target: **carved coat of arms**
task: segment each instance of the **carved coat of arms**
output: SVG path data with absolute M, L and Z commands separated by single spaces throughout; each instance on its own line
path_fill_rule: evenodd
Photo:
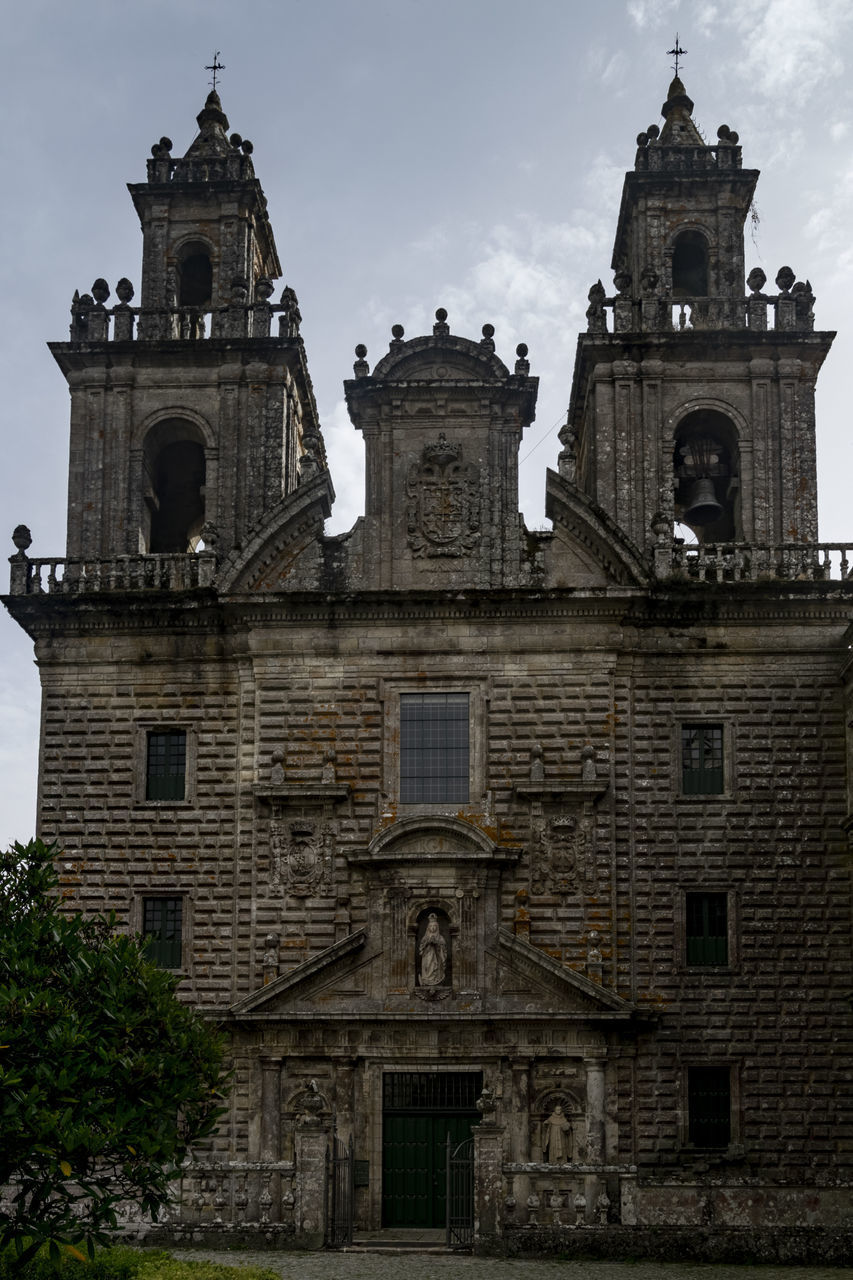
M 436 442 L 425 446 L 420 460 L 410 466 L 407 478 L 407 523 L 408 543 L 416 556 L 463 556 L 475 546 L 480 536 L 480 500 L 479 469 L 463 463 L 461 446 L 449 442 L 442 432 Z
M 595 892 L 595 869 L 594 824 L 589 814 L 577 816 L 566 814 L 553 817 L 549 820 L 541 819 L 535 824 L 534 837 L 535 841 L 531 874 L 531 890 L 536 893 L 565 893 L 578 891 L 582 885 L 585 892 Z
M 281 890 L 295 896 L 308 896 L 317 892 L 325 879 L 333 839 L 332 832 L 320 822 L 311 820 L 296 820 L 288 822 L 273 820 L 270 824 L 271 886 L 272 890 Z

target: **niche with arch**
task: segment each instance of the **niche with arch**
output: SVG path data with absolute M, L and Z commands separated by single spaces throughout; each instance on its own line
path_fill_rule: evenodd
M 143 448 L 144 497 L 146 512 L 141 536 L 146 552 L 163 554 L 192 552 L 198 549 L 205 515 L 206 456 L 203 435 L 196 425 L 183 419 L 171 419 L 155 425 L 147 434 Z
M 738 434 L 735 424 L 725 413 L 704 407 L 688 414 L 679 424 L 676 431 L 673 459 L 675 482 L 675 520 L 691 529 L 700 543 L 716 543 L 742 540 L 739 500 Z
M 446 912 L 440 908 L 429 906 L 420 911 L 417 917 L 415 932 L 415 979 L 416 987 L 426 991 L 452 987 L 452 942 L 450 921 Z
M 535 1163 L 545 1163 L 557 1165 L 583 1162 L 586 1154 L 586 1120 L 584 1103 L 572 1090 L 552 1087 L 538 1093 L 532 1102 L 530 1117 L 530 1160 Z
M 674 242 L 672 260 L 672 297 L 689 299 L 708 297 L 710 288 L 709 271 L 709 253 L 707 240 L 701 232 L 691 229 L 685 229 L 677 235 Z

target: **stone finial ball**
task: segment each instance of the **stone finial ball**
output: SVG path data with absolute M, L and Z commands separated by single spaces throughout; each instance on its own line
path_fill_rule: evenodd
M 735 146 L 739 141 L 739 134 L 735 131 L 729 131 L 729 141 Z
M 645 147 L 648 145 L 649 139 L 647 132 L 641 132 L 637 134 L 636 142 L 638 147 Z
M 391 332 L 394 339 L 399 340 L 403 338 L 404 334 L 404 327 L 400 324 L 393 324 Z
M 660 134 L 660 127 L 656 124 L 652 124 L 647 127 L 646 133 L 650 139 L 657 139 Z
M 436 320 L 441 323 L 446 322 L 447 318 L 447 310 L 441 307 L 436 310 L 435 315 Z
M 128 304 L 134 296 L 134 288 L 129 279 L 123 277 L 116 283 L 116 293 L 121 303 Z
M 96 301 L 102 304 L 106 302 L 110 295 L 110 289 L 106 280 L 102 278 L 97 278 L 92 285 L 92 294 Z
M 250 140 L 244 139 L 241 144 L 241 148 L 244 154 L 248 156 L 252 154 L 254 149 L 253 144 Z
M 367 354 L 367 348 L 365 344 L 359 343 L 355 348 L 355 354 L 358 359 L 363 360 Z
M 494 336 L 495 330 L 494 324 L 486 323 L 482 327 L 482 333 L 483 337 L 490 339 Z
M 160 138 L 159 144 L 160 148 L 168 152 L 172 151 L 173 144 L 171 139 L 165 135 Z
M 730 130 L 727 124 L 722 124 L 718 127 L 717 134 L 718 139 L 725 140 L 730 137 Z
M 234 131 L 229 138 L 229 142 L 233 147 L 238 148 L 242 145 L 243 140 L 242 135 Z
M 526 358 L 528 354 L 528 348 L 527 344 L 522 342 L 517 345 L 516 352 L 517 356 L 522 359 Z
M 24 524 L 16 526 L 12 534 L 12 539 L 13 543 L 19 551 L 26 551 L 32 543 L 32 538 L 29 528 Z
M 789 291 L 795 280 L 795 274 L 789 266 L 785 265 L 780 268 L 775 278 L 775 282 L 781 291 Z

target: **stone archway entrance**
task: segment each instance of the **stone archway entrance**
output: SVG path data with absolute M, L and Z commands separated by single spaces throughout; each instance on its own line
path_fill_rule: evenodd
M 401 1071 L 385 1073 L 383 1077 L 382 1156 L 382 1228 L 443 1228 L 446 1224 L 446 1166 L 448 1133 L 454 1146 L 471 1136 L 471 1126 L 481 1120 L 475 1104 L 482 1091 L 482 1071 Z

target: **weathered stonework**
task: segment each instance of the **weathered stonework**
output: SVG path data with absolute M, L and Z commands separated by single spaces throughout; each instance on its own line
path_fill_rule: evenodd
M 325 538 L 322 527 L 334 497 L 291 288 L 270 303 L 279 261 L 250 157 L 211 94 L 188 154 L 178 161 L 161 139 L 144 182 L 130 188 L 143 225 L 142 307 L 124 280 L 111 310 L 104 281 L 73 304 L 71 340 L 51 347 L 73 391 L 67 559 L 30 560 L 28 530 L 16 529 L 8 608 L 33 638 L 43 686 L 39 833 L 60 842 L 63 889 L 72 908 L 115 910 L 125 928 L 142 929 L 145 898 L 170 895 L 182 903 L 181 995 L 230 1031 L 235 1080 L 226 1122 L 185 1174 L 171 1229 L 205 1236 L 234 1223 L 271 1241 L 319 1245 L 330 1227 L 324 1163 L 332 1135 L 354 1145 L 356 1224 L 401 1224 L 394 1133 L 457 1121 L 474 1139 L 473 1233 L 478 1247 L 558 1248 L 579 1225 L 602 1256 L 659 1229 L 800 1230 L 849 1226 L 852 1127 L 849 1092 L 853 680 L 849 660 L 853 548 L 817 544 L 813 391 L 833 334 L 814 332 L 811 289 L 780 270 L 773 299 L 755 271 L 744 295 L 743 226 L 756 181 L 729 130 L 710 147 L 696 133 L 683 85 L 672 82 L 662 130 L 641 135 L 635 170 L 627 176 L 614 251 L 615 295 L 592 286 L 558 470 L 546 478 L 553 533 L 527 532 L 517 509 L 517 448 L 535 410 L 536 384 L 522 345 L 510 370 L 496 354 L 491 326 L 475 341 L 453 335 L 440 308 L 432 334 L 407 340 L 399 326 L 372 373 L 361 345 L 345 395 L 367 453 L 366 514 L 345 537 Z M 411 801 L 404 709 L 421 695 L 467 707 L 457 795 Z M 151 733 L 181 733 L 186 760 L 180 800 L 148 799 L 145 756 Z M 712 726 L 722 758 L 708 791 L 684 787 L 683 726 Z M 709 1070 L 727 1098 L 723 1140 L 698 1141 L 690 1083 Z M 696 959 L 690 921 L 697 894 L 725 903 L 725 944 L 712 963 Z M 698 534 L 695 548 L 672 538 L 675 516 Z

